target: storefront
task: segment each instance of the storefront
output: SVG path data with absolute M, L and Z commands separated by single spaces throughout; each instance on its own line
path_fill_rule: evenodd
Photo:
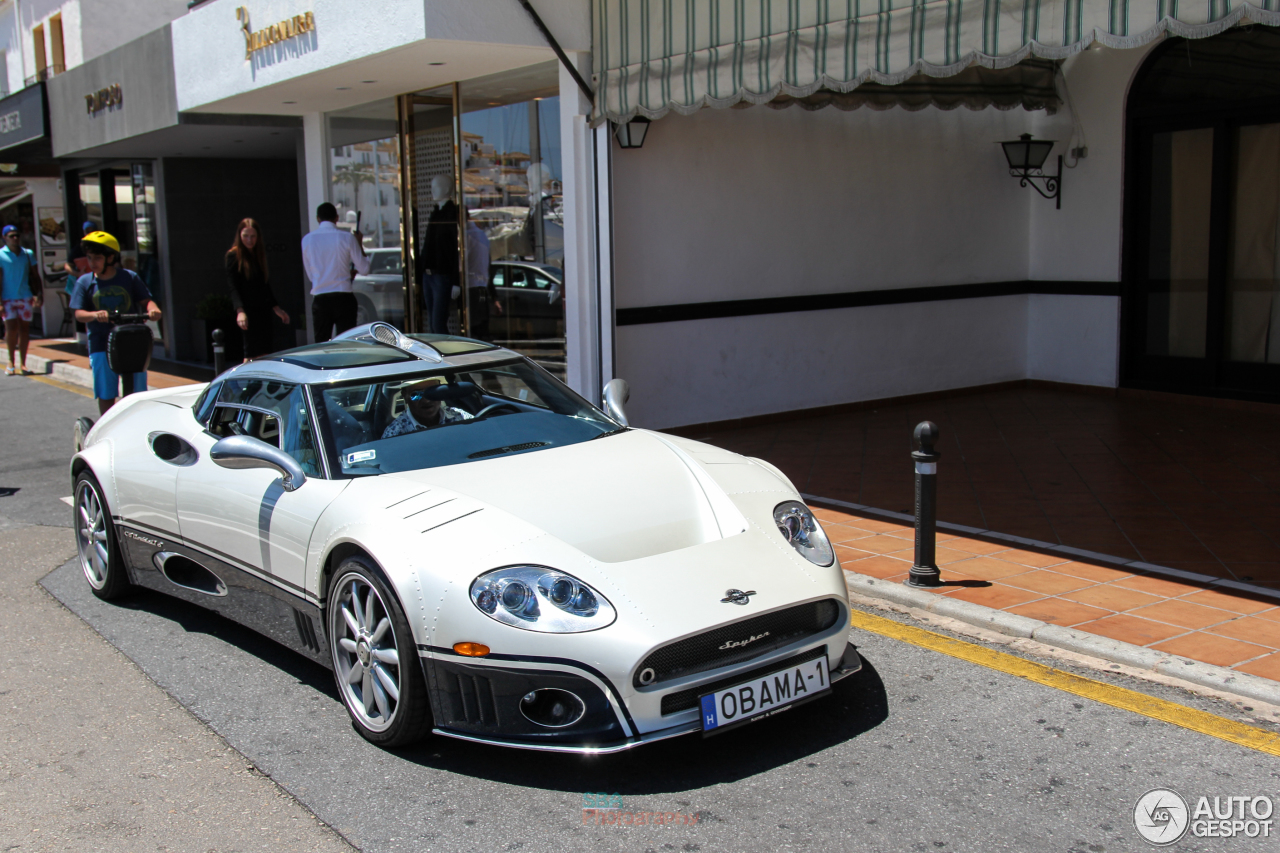
M 62 287 L 63 263 L 66 253 L 66 227 L 58 167 L 52 156 L 47 117 L 47 104 L 44 84 L 38 82 L 0 100 L 0 226 L 15 225 L 19 230 L 22 245 L 36 253 L 45 290 L 45 303 L 36 324 L 37 332 L 49 336 L 63 331 L 61 324 L 63 314 L 58 295 Z
M 165 26 L 48 81 L 55 153 L 62 169 L 68 235 L 72 246 L 81 239 L 85 222 L 114 235 L 120 243 L 123 265 L 142 276 L 165 315 L 155 327 L 158 354 L 180 361 L 209 362 L 209 333 L 215 324 L 236 335 L 222 261 L 240 219 L 252 215 L 262 222 L 276 299 L 291 313 L 302 312 L 301 264 L 294 250 L 300 237 L 297 155 L 301 134 L 297 118 L 230 115 L 187 117 L 178 114 L 174 83 L 173 47 L 170 26 Z M 281 348 L 297 345 L 298 335 L 283 326 L 276 330 L 275 343 Z
M 446 331 L 484 338 L 523 352 L 592 397 L 599 397 L 601 370 L 595 239 L 595 151 L 608 137 L 588 128 L 589 105 L 538 29 L 516 4 L 500 9 L 457 3 L 391 5 L 363 24 L 358 38 L 347 39 L 344 22 L 362 14 L 360 4 L 336 0 L 266 2 L 238 9 L 230 0 L 214 0 L 173 23 L 179 108 L 185 119 L 232 110 L 300 118 L 304 231 L 314 226 L 314 208 L 326 200 L 339 210 L 339 228 L 361 231 L 373 268 L 353 281 L 361 323 L 379 318 L 409 331 Z M 545 0 L 537 10 L 570 57 L 586 65 L 589 47 L 588 6 L 580 0 Z
M 1274 222 L 1280 198 L 1268 135 L 1277 83 L 1269 27 L 1280 26 L 1280 14 L 1240 3 L 1172 7 L 1152 0 L 1120 6 L 1091 0 L 905 5 L 858 15 L 842 6 L 747 3 L 731 16 L 708 0 L 678 0 L 656 15 L 628 0 L 595 0 L 596 123 L 648 130 L 640 147 L 615 148 L 612 162 L 617 373 L 632 382 L 632 417 L 648 426 L 677 426 L 1024 380 L 1278 400 L 1271 332 L 1279 297 Z M 1016 174 L 998 144 L 1027 133 L 1054 145 L 1042 168 Z M 1179 66 L 1148 73 L 1146 62 Z

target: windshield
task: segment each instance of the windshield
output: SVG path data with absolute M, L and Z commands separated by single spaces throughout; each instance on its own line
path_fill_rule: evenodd
M 315 396 L 320 419 L 327 433 L 331 470 L 349 478 L 444 466 L 574 444 L 623 429 L 542 369 L 522 359 L 484 366 L 437 370 L 383 380 L 320 388 Z

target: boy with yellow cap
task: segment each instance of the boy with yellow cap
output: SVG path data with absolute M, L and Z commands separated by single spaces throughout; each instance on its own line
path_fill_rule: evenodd
M 82 244 L 91 271 L 77 281 L 69 303 L 77 320 L 87 326 L 89 355 L 95 393 L 100 413 L 104 413 L 114 404 L 120 388 L 120 376 L 110 369 L 107 357 L 107 343 L 111 328 L 110 313 L 146 313 L 151 321 L 159 320 L 162 312 L 152 299 L 147 286 L 135 272 L 120 266 L 120 248 L 117 239 L 105 231 L 96 231 L 85 235 Z M 133 374 L 133 391 L 147 390 L 146 373 Z

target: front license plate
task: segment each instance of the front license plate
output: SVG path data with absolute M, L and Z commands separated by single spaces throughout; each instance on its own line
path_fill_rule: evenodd
M 728 728 L 756 721 L 791 708 L 800 703 L 824 694 L 830 690 L 828 667 L 826 654 L 815 659 L 796 664 L 755 679 L 700 697 L 703 734 L 723 731 Z

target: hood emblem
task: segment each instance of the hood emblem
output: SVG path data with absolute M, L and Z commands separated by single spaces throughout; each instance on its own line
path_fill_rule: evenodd
M 770 632 L 767 631 L 759 635 L 753 635 L 744 640 L 738 641 L 729 641 L 718 647 L 721 650 L 726 650 L 741 647 L 765 638 L 770 636 Z
M 750 600 L 750 596 L 757 595 L 756 591 L 744 591 L 736 589 L 728 589 L 726 592 L 726 597 L 721 599 L 721 603 L 732 603 L 744 606 L 748 604 Z

